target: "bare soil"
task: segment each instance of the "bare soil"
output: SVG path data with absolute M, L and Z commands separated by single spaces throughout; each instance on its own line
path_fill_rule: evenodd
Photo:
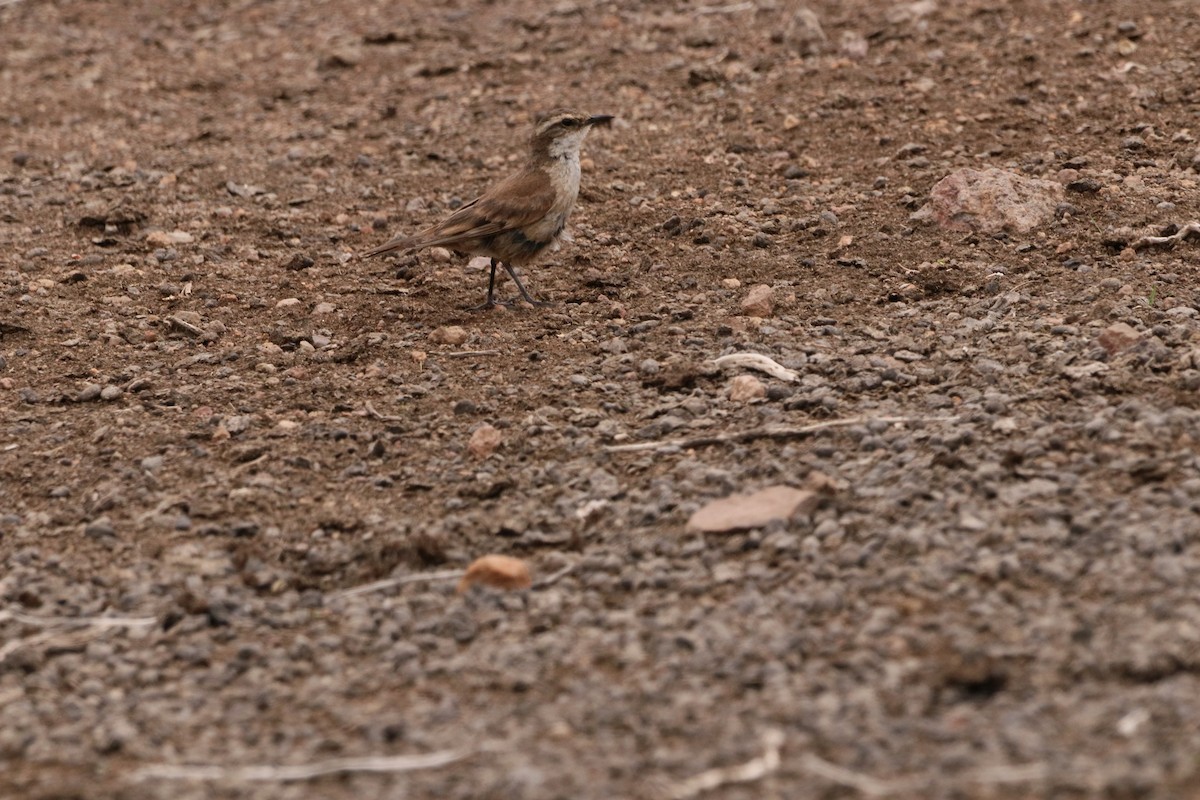
M 200 2 L 1 0 L 0 29 L 0 796 L 19 798 L 587 798 L 701 796 L 693 775 L 758 759 L 773 731 L 784 744 L 765 776 L 708 790 L 710 797 L 1200 797 L 1200 242 L 1132 246 L 1200 218 L 1200 26 L 1192 0 L 812 2 L 823 41 L 781 3 L 632 2 Z M 515 168 L 533 113 L 564 104 L 619 117 L 588 140 L 573 241 L 524 275 L 554 307 L 465 311 L 483 299 L 487 275 L 458 257 L 360 260 L 353 254 L 429 223 Z M 1054 221 L 1026 235 L 952 232 L 911 219 L 938 180 L 961 167 L 996 167 L 1067 186 Z M 690 514 L 715 497 L 816 480 L 830 488 L 816 512 L 749 531 L 699 534 L 685 528 Z M 453 766 L 290 780 L 147 773 L 154 765 L 292 765 L 465 750 Z M 524 558 L 535 574 L 531 591 L 456 590 L 452 573 L 488 552 Z M 717 356 L 755 351 L 800 374 L 795 383 L 762 375 L 766 396 L 735 402 Z M 628 452 L 612 446 L 838 422 L 812 434 Z M 774 290 L 771 316 L 748 317 L 740 303 L 757 283 Z M 501 433 L 494 454 L 467 450 L 483 424 Z M 428 572 L 430 578 L 347 596 L 345 589 Z

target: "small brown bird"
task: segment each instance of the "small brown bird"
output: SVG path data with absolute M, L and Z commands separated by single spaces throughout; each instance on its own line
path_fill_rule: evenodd
M 494 293 L 497 266 L 502 265 L 514 282 L 523 299 L 534 305 L 545 305 L 529 295 L 513 268 L 529 263 L 560 239 L 578 195 L 580 180 L 580 148 L 592 126 L 610 123 L 612 115 L 589 115 L 566 109 L 555 109 L 537 117 L 529 145 L 529 156 L 524 168 L 494 186 L 479 198 L 463 206 L 442 221 L 412 236 L 399 236 L 364 254 L 370 257 L 397 251 L 407 252 L 440 245 L 460 253 L 489 257 L 491 262 L 487 300 L 479 308 L 489 308 L 497 304 Z

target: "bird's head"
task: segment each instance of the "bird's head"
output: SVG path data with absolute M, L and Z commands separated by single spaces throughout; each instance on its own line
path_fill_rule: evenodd
M 614 118 L 610 115 L 588 115 L 571 109 L 553 109 L 536 117 L 531 143 L 534 156 L 553 159 L 577 157 L 583 141 L 592 127 L 598 125 L 606 125 Z

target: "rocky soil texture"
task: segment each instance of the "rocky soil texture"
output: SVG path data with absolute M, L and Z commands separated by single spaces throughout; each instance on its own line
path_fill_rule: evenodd
M 393 2 L 0 0 L 0 796 L 30 798 L 469 798 L 1200 797 L 1200 116 L 1199 23 L 1192 0 L 833 2 Z M 573 241 L 524 276 L 554 307 L 468 311 L 487 289 L 481 264 L 442 251 L 367 261 L 354 254 L 432 222 L 514 168 L 533 113 L 564 104 L 619 117 L 588 140 Z

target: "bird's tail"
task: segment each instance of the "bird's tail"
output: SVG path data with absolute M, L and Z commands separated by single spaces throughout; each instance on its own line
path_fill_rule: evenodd
M 420 245 L 418 237 L 406 236 L 400 236 L 392 239 L 380 246 L 371 250 L 361 253 L 362 257 L 372 257 L 394 252 L 412 250 Z

